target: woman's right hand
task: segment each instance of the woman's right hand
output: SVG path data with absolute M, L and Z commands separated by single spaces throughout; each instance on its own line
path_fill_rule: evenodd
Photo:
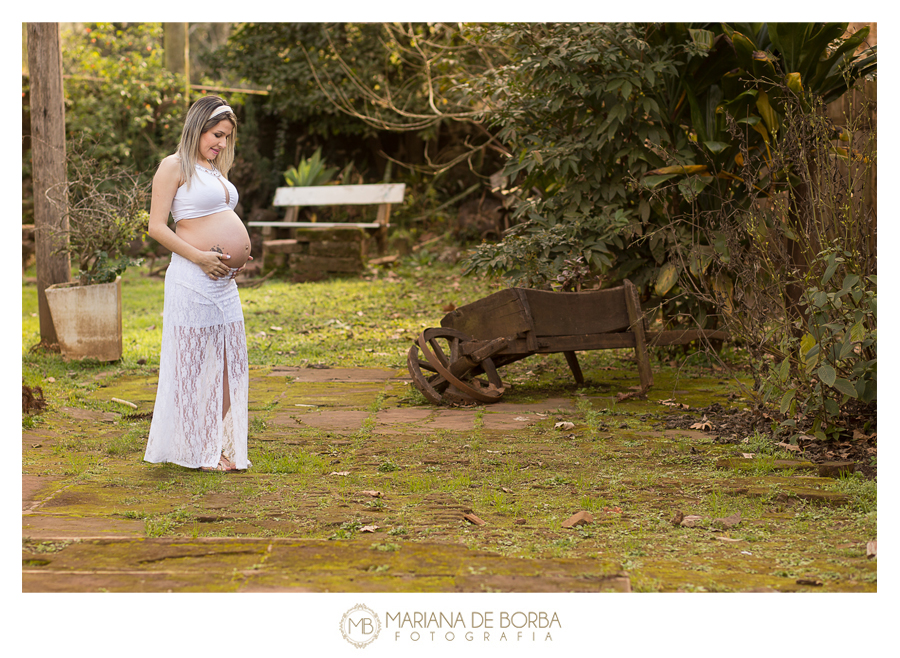
M 213 251 L 206 252 L 200 252 L 197 258 L 194 262 L 199 266 L 210 279 L 215 280 L 230 275 L 232 269 L 226 264 L 231 255 L 223 254 Z

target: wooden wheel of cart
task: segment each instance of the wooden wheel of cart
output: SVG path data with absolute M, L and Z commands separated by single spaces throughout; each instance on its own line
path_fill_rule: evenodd
M 493 363 L 489 357 L 476 361 L 461 353 L 461 344 L 473 340 L 470 336 L 457 330 L 446 328 L 431 328 L 424 331 L 408 352 L 408 368 L 414 384 L 430 402 L 441 405 L 448 388 L 453 387 L 459 392 L 481 402 L 490 403 L 498 401 L 503 392 L 502 382 Z M 473 376 L 482 373 L 486 374 L 488 379 L 487 385 Z M 424 360 L 420 356 L 420 349 Z

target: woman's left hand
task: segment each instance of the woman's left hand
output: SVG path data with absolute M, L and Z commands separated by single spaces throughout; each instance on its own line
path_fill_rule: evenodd
M 229 278 L 234 279 L 239 273 L 245 269 L 246 265 L 247 264 L 245 264 L 232 273 Z M 253 256 L 248 256 L 248 262 L 253 260 Z

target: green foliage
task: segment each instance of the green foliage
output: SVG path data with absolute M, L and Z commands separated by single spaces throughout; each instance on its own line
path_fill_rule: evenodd
M 309 134 L 326 137 L 341 134 L 359 135 L 372 133 L 365 123 L 345 116 L 333 105 L 317 83 L 310 63 L 327 68 L 335 76 L 340 74 L 339 64 L 329 45 L 334 42 L 344 47 L 347 60 L 376 68 L 381 58 L 359 57 L 379 50 L 377 25 L 357 24 L 275 23 L 243 23 L 237 25 L 229 37 L 227 46 L 210 56 L 211 63 L 256 86 L 271 87 L 271 92 L 265 99 L 265 111 L 279 116 L 285 121 L 304 121 Z M 341 88 L 351 93 L 353 81 L 347 78 Z
M 499 128 L 499 136 L 513 152 L 503 172 L 513 180 L 514 218 L 522 223 L 497 245 L 482 245 L 469 258 L 469 270 L 508 274 L 517 284 L 544 285 L 560 276 L 564 262 L 579 255 L 610 284 L 628 277 L 648 295 L 652 292 L 669 300 L 666 314 L 673 315 L 684 307 L 684 275 L 718 288 L 724 298 L 733 294 L 725 235 L 697 228 L 690 218 L 702 212 L 707 219 L 729 198 L 749 203 L 743 180 L 735 172 L 748 159 L 770 157 L 771 143 L 778 132 L 790 86 L 832 98 L 874 68 L 874 57 L 852 54 L 868 30 L 836 43 L 844 24 L 665 24 L 502 24 L 471 27 L 474 40 L 503 44 L 511 64 L 495 69 L 481 81 L 472 83 L 487 103 L 485 118 Z M 550 227 L 579 222 L 584 226 L 558 248 L 551 247 Z M 702 323 L 707 307 L 691 302 L 687 310 Z M 817 74 L 798 87 L 801 75 L 814 64 Z M 816 36 L 810 43 L 801 43 L 803 34 Z M 807 68 L 792 68 L 799 61 Z
M 674 46 L 651 48 L 643 37 L 644 28 L 633 25 L 585 24 L 510 24 L 472 27 L 477 40 L 504 43 L 511 65 L 500 68 L 477 85 L 480 92 L 492 105 L 486 119 L 499 127 L 499 137 L 513 152 L 503 172 L 516 182 L 509 192 L 517 197 L 513 217 L 521 223 L 498 245 L 482 245 L 470 261 L 470 271 L 510 272 L 515 281 L 537 286 L 557 278 L 566 261 L 580 256 L 599 273 L 616 269 L 621 277 L 635 274 L 635 262 L 618 257 L 642 235 L 651 210 L 646 200 L 630 194 L 625 176 L 630 168 L 637 176 L 664 164 L 654 145 L 673 141 L 663 131 L 664 117 L 658 94 L 676 74 Z M 677 140 L 681 149 L 690 148 L 684 133 Z M 642 250 L 650 257 L 649 242 Z M 560 247 L 551 246 L 561 238 Z
M 284 175 L 288 186 L 314 186 L 323 185 L 331 181 L 338 169 L 334 168 L 326 167 L 321 157 L 321 148 L 318 148 L 311 157 L 302 159 L 298 165 L 287 170 Z
M 446 209 L 483 186 L 483 171 L 493 173 L 501 167 L 497 151 L 482 148 L 493 137 L 473 120 L 480 100 L 467 85 L 467 78 L 488 67 L 484 54 L 495 46 L 476 45 L 467 40 L 458 24 L 428 23 L 237 23 L 226 45 L 208 58 L 211 67 L 233 78 L 235 84 L 268 88 L 268 95 L 249 98 L 244 110 L 248 129 L 266 135 L 249 149 L 245 137 L 241 151 L 260 181 L 261 194 L 282 185 L 283 171 L 297 164 L 301 153 L 309 153 L 319 145 L 328 163 L 353 163 L 355 180 L 372 183 L 403 180 L 407 185 L 408 198 L 391 222 L 418 231 L 426 229 L 446 231 Z M 251 119 L 260 130 L 248 126 Z M 402 162 L 402 170 L 391 166 Z
M 266 110 L 289 121 L 303 121 L 309 135 L 328 137 L 339 135 L 374 136 L 377 130 L 420 130 L 424 139 L 434 138 L 434 129 L 442 118 L 470 114 L 472 99 L 462 88 L 468 66 L 480 59 L 479 50 L 466 42 L 455 24 L 349 23 L 240 23 L 229 38 L 228 45 L 210 57 L 211 63 L 252 83 L 269 87 L 272 91 L 266 98 Z
M 840 279 L 832 276 L 833 266 L 850 253 L 830 251 L 820 255 L 821 263 L 828 268 L 819 283 L 804 290 L 803 302 L 808 309 L 805 331 L 800 338 L 793 334 L 781 334 L 780 351 L 787 356 L 776 366 L 770 368 L 762 390 L 767 394 L 781 395 L 779 406 L 786 419 L 782 426 L 791 431 L 806 429 L 821 439 L 837 438 L 844 429 L 842 419 L 851 403 L 856 407 L 870 407 L 877 402 L 877 279 L 875 275 L 864 277 L 849 272 Z M 807 423 L 798 429 L 798 413 Z
M 876 132 L 864 126 L 868 121 L 865 104 L 847 115 L 845 128 L 839 134 L 827 118 L 820 100 L 796 98 L 786 100 L 779 135 L 771 141 L 765 161 L 748 160 L 739 173 L 750 185 L 751 204 L 724 203 L 715 218 L 698 217 L 698 223 L 717 226 L 730 259 L 726 264 L 719 253 L 713 251 L 710 272 L 726 268 L 734 281 L 730 293 L 698 284 L 693 293 L 720 309 L 731 336 L 746 345 L 761 401 L 777 407 L 783 418 L 781 428 L 791 434 L 812 433 L 821 439 L 835 438 L 852 428 L 874 422 L 877 400 L 877 297 L 875 211 L 866 201 L 877 157 Z M 756 183 L 775 170 L 791 172 L 763 188 Z M 850 148 L 837 147 L 847 134 Z
M 88 285 L 96 283 L 111 283 L 129 267 L 139 265 L 143 262 L 141 258 L 135 258 L 125 255 L 111 259 L 106 251 L 95 251 L 93 264 L 89 270 L 80 272 L 80 283 L 83 285 Z
M 97 144 L 94 156 L 101 163 L 121 166 L 140 173 L 148 182 L 160 161 L 175 150 L 179 139 L 186 105 L 183 81 L 164 68 L 162 23 L 83 23 L 79 29 L 62 33 L 64 73 L 71 77 L 65 79 L 66 127 L 69 139 L 83 139 Z
M 657 26 L 626 24 L 513 24 L 472 28 L 479 40 L 504 43 L 512 65 L 499 68 L 478 87 L 492 108 L 485 118 L 499 127 L 499 136 L 514 152 L 503 171 L 516 183 L 507 192 L 515 197 L 513 218 L 519 222 L 498 245 L 482 245 L 469 256 L 468 271 L 504 274 L 520 285 L 545 286 L 564 275 L 566 263 L 579 257 L 608 283 L 628 278 L 647 292 L 657 282 L 660 270 L 679 241 L 690 235 L 689 229 L 670 225 L 671 214 L 679 209 L 679 199 L 662 198 L 636 182 L 650 171 L 659 170 L 673 157 L 685 162 L 693 158 L 696 146 L 678 114 L 682 74 L 687 65 L 706 58 L 704 53 L 696 53 Z M 720 180 L 689 181 L 681 192 L 693 203 L 707 185 L 718 188 Z M 670 287 L 664 291 L 676 297 L 681 291 Z
M 56 249 L 56 253 L 69 253 L 78 271 L 80 285 L 111 282 L 128 267 L 141 263 L 131 255 L 132 243 L 143 235 L 148 225 L 149 217 L 147 210 L 147 185 L 140 182 L 137 175 L 114 164 L 98 161 L 93 155 L 98 151 L 103 155 L 103 145 L 88 145 L 73 142 L 67 149 L 69 175 L 66 190 L 68 230 L 59 234 L 65 241 Z
M 618 208 L 613 217 L 579 218 L 572 222 L 551 223 L 537 216 L 531 222 L 514 225 L 500 245 L 482 243 L 470 253 L 465 264 L 465 273 L 485 272 L 506 277 L 512 286 L 538 287 L 560 283 L 564 289 L 575 287 L 567 284 L 571 278 L 565 271 L 572 269 L 572 263 L 579 262 L 596 271 L 612 264 L 611 249 L 624 244 L 620 232 L 628 230 L 629 224 L 624 210 Z M 582 273 L 579 283 L 588 277 Z

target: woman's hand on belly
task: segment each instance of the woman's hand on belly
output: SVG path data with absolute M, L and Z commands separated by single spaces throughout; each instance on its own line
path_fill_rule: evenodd
M 230 276 L 231 279 L 235 279 L 246 267 L 246 262 L 244 265 L 236 269 L 232 269 Z M 247 260 L 249 261 L 253 260 L 253 256 L 248 256 Z
M 231 271 L 228 261 L 231 257 L 227 254 L 223 253 L 215 248 L 205 252 L 201 251 L 198 257 L 194 262 L 199 266 L 209 278 L 215 280 L 230 275 Z

